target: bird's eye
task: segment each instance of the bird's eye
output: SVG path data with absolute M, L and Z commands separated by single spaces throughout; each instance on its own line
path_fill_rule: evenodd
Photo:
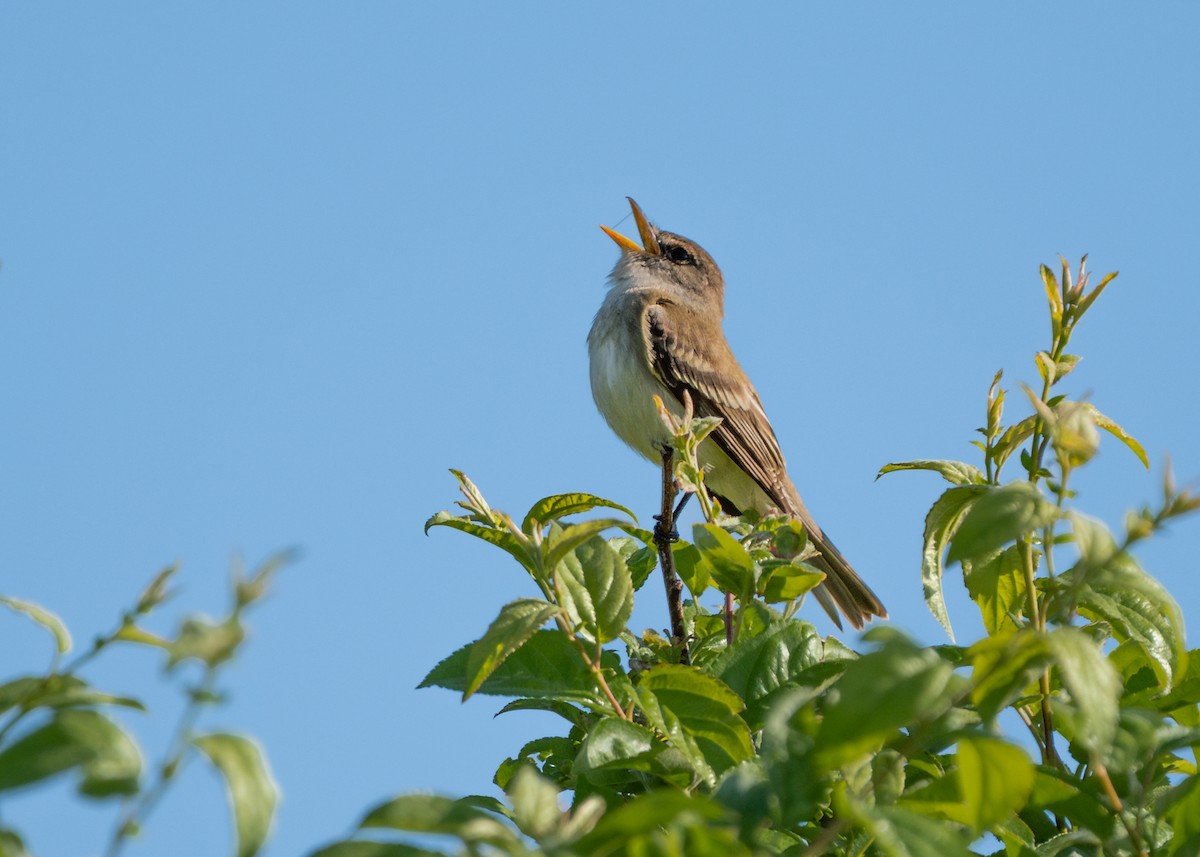
M 676 245 L 665 248 L 665 256 L 672 262 L 678 264 L 691 264 L 694 260 L 692 254 L 682 246 Z

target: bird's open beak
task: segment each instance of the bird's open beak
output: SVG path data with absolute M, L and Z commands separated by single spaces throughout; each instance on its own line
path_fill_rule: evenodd
M 644 246 L 639 246 L 635 241 L 604 225 L 600 227 L 622 250 L 640 254 L 661 255 L 661 249 L 655 236 L 654 231 L 638 204 L 631 198 L 627 197 Z

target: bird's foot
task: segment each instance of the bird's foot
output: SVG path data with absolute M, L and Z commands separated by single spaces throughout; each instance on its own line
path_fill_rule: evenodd
M 668 530 L 663 526 L 662 515 L 653 515 L 656 522 L 653 533 L 655 543 L 660 546 L 666 546 L 671 544 L 680 540 L 680 536 L 678 530 L 673 526 Z

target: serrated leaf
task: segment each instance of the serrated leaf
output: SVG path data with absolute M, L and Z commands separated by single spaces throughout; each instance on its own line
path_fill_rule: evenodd
M 533 576 L 537 577 L 537 567 L 529 547 L 507 528 L 501 528 L 480 523 L 461 516 L 456 516 L 446 511 L 441 511 L 432 516 L 425 524 L 424 529 L 425 533 L 435 526 L 443 526 L 466 533 L 501 548 L 511 555 Z
M 555 605 L 539 599 L 519 599 L 504 606 L 497 617 L 489 626 L 483 637 L 471 645 L 466 666 L 466 683 L 462 697 L 464 701 L 477 691 L 486 679 L 514 652 L 519 649 L 558 612 L 559 608 Z
M 909 461 L 886 464 L 877 474 L 876 479 L 887 473 L 908 470 L 926 470 L 936 472 L 953 485 L 961 485 L 984 484 L 987 478 L 974 466 L 963 462 L 948 460 L 913 460 Z
M 233 814 L 236 844 L 234 853 L 239 857 L 251 857 L 258 853 L 270 834 L 279 792 L 262 751 L 256 741 L 246 737 L 227 733 L 213 733 L 194 737 L 191 743 L 209 759 L 222 775 Z
M 753 636 L 742 635 L 708 666 L 708 670 L 745 701 L 746 707 L 744 718 L 753 730 L 760 728 L 772 701 L 782 689 L 795 685 L 807 671 L 823 663 L 824 647 L 821 637 L 813 625 L 800 620 L 772 624 L 764 633 Z
M 558 699 L 576 701 L 595 708 L 601 705 L 599 691 L 579 652 L 560 630 L 543 630 L 537 632 L 522 646 L 503 661 L 483 682 L 475 692 L 487 695 Z M 422 688 L 435 686 L 462 693 L 469 682 L 468 662 L 474 643 L 464 646 L 436 665 L 417 687 Z
M 633 594 L 632 577 L 623 557 L 605 540 L 596 535 L 581 544 L 559 564 L 557 572 L 563 584 L 563 594 L 569 594 L 563 605 L 579 619 L 591 635 L 601 643 L 614 639 L 624 630 L 633 608 Z
M 532 534 L 535 523 L 540 527 L 566 516 L 583 512 L 600 507 L 612 508 L 625 513 L 636 523 L 636 517 L 628 508 L 613 501 L 590 494 L 577 492 L 546 497 L 534 504 L 524 518 L 521 527 L 526 534 Z
M 963 518 L 978 499 L 989 488 L 971 485 L 947 489 L 934 503 L 926 517 L 922 558 L 921 575 L 925 600 L 928 607 L 953 641 L 954 637 L 945 603 L 942 585 L 944 566 L 943 556 L 947 546 L 959 527 Z
M 574 549 L 588 539 L 608 529 L 627 526 L 628 522 L 608 518 L 596 519 L 565 525 L 558 529 L 553 528 L 543 543 L 544 565 L 546 569 L 552 570 Z
M 1026 607 L 1027 590 L 1020 550 L 1013 546 L 976 561 L 967 560 L 963 563 L 964 579 L 969 594 L 979 607 L 985 627 L 989 634 L 995 634 L 1005 628 L 1017 629 L 1013 616 L 1020 616 Z
M 697 774 L 711 783 L 715 782 L 715 776 L 754 754 L 749 729 L 739 714 L 744 707 L 743 701 L 718 679 L 688 667 L 664 664 L 643 673 L 637 688 L 640 707 L 651 724 L 665 735 L 672 746 L 684 753 L 693 764 Z
M 1122 683 L 1119 675 L 1104 655 L 1098 644 L 1077 628 L 1060 627 L 1045 635 L 1048 650 L 1058 668 L 1063 684 L 1071 695 L 1077 713 L 1078 732 L 1073 738 L 1089 751 L 1105 756 L 1111 747 L 1116 732 Z
M 1151 662 L 1164 691 L 1169 691 L 1186 664 L 1187 654 L 1182 611 L 1171 595 L 1161 584 L 1140 568 L 1129 554 L 1121 553 L 1102 567 L 1089 572 L 1084 579 L 1085 583 L 1077 595 L 1077 605 L 1080 613 L 1089 618 L 1103 620 L 1109 624 L 1116 639 L 1120 642 L 1132 641 L 1141 647 Z
M 701 524 L 693 525 L 693 543 L 700 552 L 701 564 L 716 585 L 724 591 L 731 592 L 741 601 L 748 601 L 754 592 L 756 571 L 754 562 L 746 548 L 721 527 L 715 524 Z
M 1098 411 L 1091 403 L 1081 403 L 1083 407 L 1089 412 L 1096 426 L 1107 431 L 1120 440 L 1131 450 L 1142 463 L 1146 469 L 1150 469 L 1149 461 L 1145 451 L 1141 444 L 1112 419 Z
M 0 595 L 0 605 L 4 605 L 15 612 L 22 614 L 47 630 L 53 635 L 57 653 L 61 655 L 69 651 L 72 645 L 71 636 L 65 624 L 57 615 L 35 603 L 14 597 Z
M 1035 533 L 1051 523 L 1058 517 L 1058 510 L 1035 486 L 1025 481 L 1016 481 L 997 488 L 990 488 L 975 501 L 959 525 L 951 540 L 946 562 L 977 558 L 1004 547 L 1017 538 Z
M 538 698 L 521 698 L 504 705 L 495 716 L 513 711 L 526 710 L 532 710 L 545 711 L 557 714 L 576 726 L 583 728 L 587 720 L 585 712 L 575 706 L 561 700 Z

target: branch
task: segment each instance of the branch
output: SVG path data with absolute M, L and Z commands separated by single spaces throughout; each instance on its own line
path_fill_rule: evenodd
M 678 539 L 674 518 L 674 502 L 676 491 L 673 462 L 674 454 L 672 446 L 665 446 L 662 452 L 662 507 L 655 530 L 655 539 L 664 579 L 673 645 L 677 647 L 680 653 L 679 662 L 688 666 L 691 662 L 686 629 L 683 616 L 682 595 L 683 584 L 675 569 L 672 547 L 672 543 Z

